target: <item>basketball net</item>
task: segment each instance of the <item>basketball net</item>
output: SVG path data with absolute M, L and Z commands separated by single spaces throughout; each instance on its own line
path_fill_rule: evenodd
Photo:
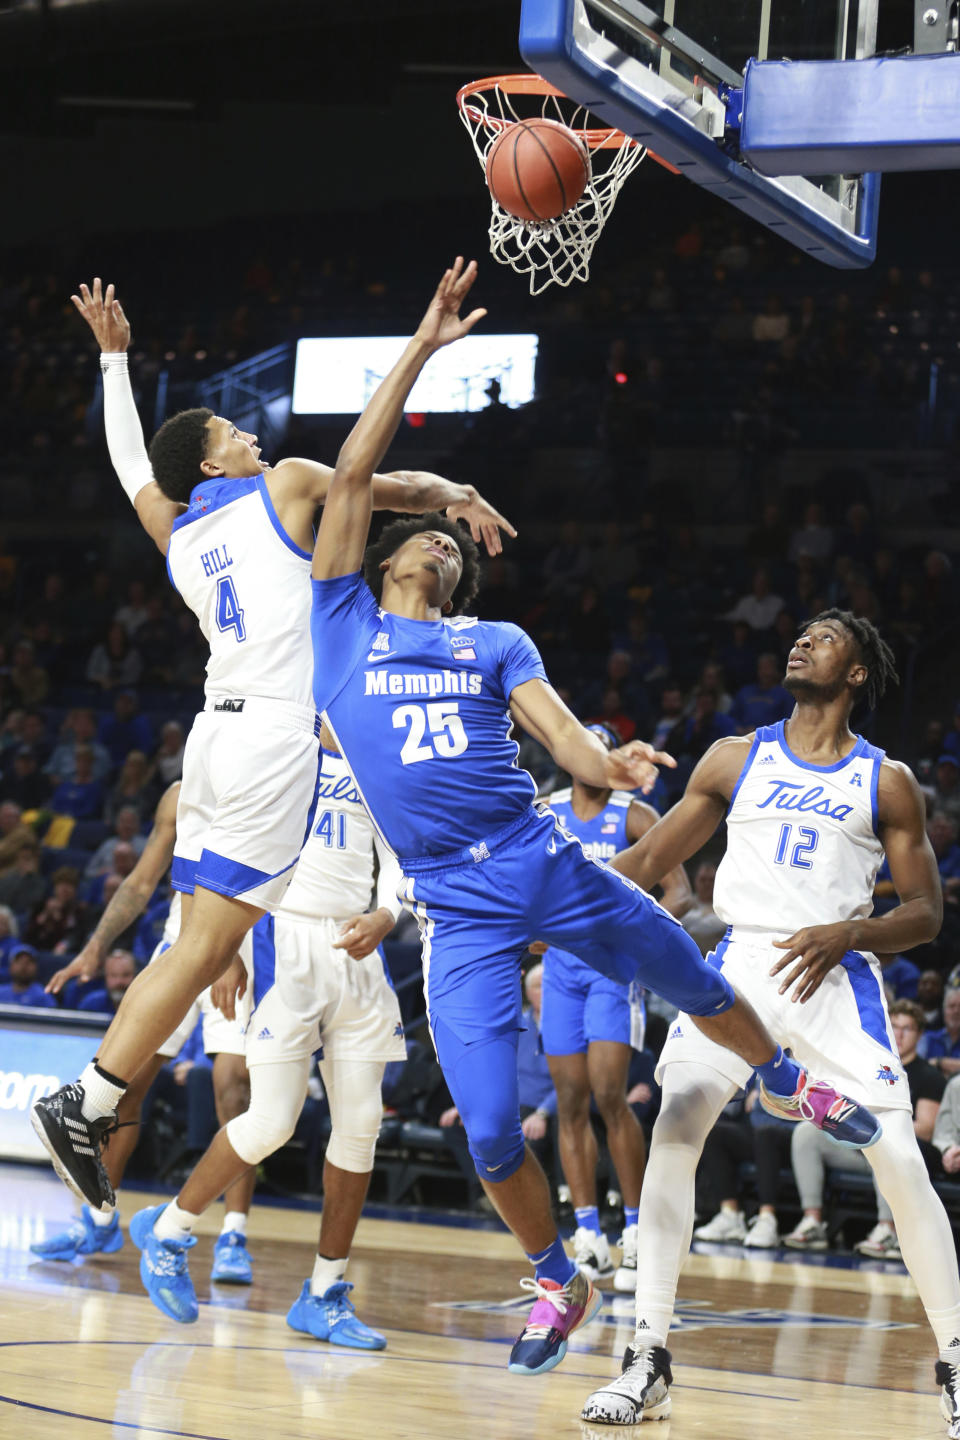
M 644 148 L 618 130 L 590 128 L 589 113 L 537 74 L 532 73 L 480 79 L 462 87 L 457 96 L 459 111 L 485 175 L 488 150 L 503 131 L 521 120 L 539 117 L 555 120 L 573 130 L 589 149 L 591 176 L 578 203 L 557 219 L 541 222 L 524 221 L 506 212 L 491 194 L 492 214 L 489 231 L 491 256 L 529 278 L 530 293 L 536 295 L 553 283 L 566 287 L 574 280 L 587 281 L 593 248 L 611 212 L 624 181 L 648 154 Z

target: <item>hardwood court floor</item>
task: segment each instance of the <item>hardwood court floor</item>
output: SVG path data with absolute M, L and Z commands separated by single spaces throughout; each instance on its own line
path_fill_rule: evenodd
M 505 1233 L 399 1220 L 363 1220 L 350 1270 L 360 1316 L 387 1332 L 388 1350 L 370 1355 L 322 1345 L 287 1329 L 283 1319 L 312 1265 L 317 1216 L 301 1210 L 254 1207 L 250 1235 L 256 1279 L 252 1289 L 209 1285 L 211 1249 L 221 1213 L 212 1211 L 190 1262 L 201 1304 L 198 1324 L 180 1327 L 156 1311 L 139 1287 L 138 1254 L 128 1242 L 118 1254 L 62 1263 L 39 1261 L 26 1247 L 61 1228 L 73 1212 L 72 1198 L 47 1170 L 0 1166 L 0 1436 L 14 1440 L 151 1440 L 180 1436 L 200 1440 L 548 1440 L 612 1440 L 877 1440 L 896 1435 L 923 1440 L 944 1435 L 933 1387 L 933 1348 L 912 1283 L 893 1267 L 847 1269 L 725 1255 L 689 1257 L 681 1282 L 678 1331 L 670 1337 L 676 1374 L 672 1420 L 626 1431 L 582 1425 L 577 1416 L 586 1394 L 617 1371 L 623 1347 L 632 1334 L 633 1296 L 609 1296 L 601 1318 L 574 1336 L 566 1360 L 551 1374 L 525 1380 L 504 1368 L 527 1303 L 509 1309 L 527 1265 Z M 120 1199 L 124 1220 L 154 1198 L 130 1191 Z

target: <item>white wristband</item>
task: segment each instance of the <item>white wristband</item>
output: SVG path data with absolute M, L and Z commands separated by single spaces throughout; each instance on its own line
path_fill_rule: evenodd
M 104 391 L 104 415 L 106 435 L 111 461 L 125 492 L 133 504 L 142 489 L 155 482 L 134 400 L 129 378 L 127 352 L 101 352 L 100 362 Z

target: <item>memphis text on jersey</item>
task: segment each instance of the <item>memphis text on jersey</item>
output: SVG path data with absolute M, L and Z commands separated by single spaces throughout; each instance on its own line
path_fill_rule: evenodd
M 445 668 L 438 672 L 400 673 L 382 668 L 365 671 L 365 695 L 401 696 L 418 695 L 431 697 L 444 694 L 480 694 L 482 690 L 482 675 L 472 671 L 454 672 Z

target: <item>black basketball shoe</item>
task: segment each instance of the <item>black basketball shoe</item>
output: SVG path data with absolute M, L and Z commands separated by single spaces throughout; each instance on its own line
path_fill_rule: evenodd
M 947 1435 L 950 1440 L 960 1440 L 960 1365 L 937 1360 L 935 1374 L 936 1382 L 941 1388 L 940 1406 L 942 1415 L 947 1424 Z
M 98 1211 L 115 1204 L 115 1193 L 100 1158 L 101 1146 L 104 1137 L 118 1126 L 115 1113 L 93 1121 L 84 1118 L 81 1108 L 84 1096 L 83 1087 L 78 1083 L 72 1083 L 37 1101 L 31 1112 L 32 1126 L 48 1153 L 58 1175 L 75 1195 Z
M 581 1419 L 610 1425 L 633 1426 L 644 1420 L 666 1419 L 670 1416 L 671 1400 L 668 1392 L 673 1379 L 670 1353 L 665 1347 L 637 1348 L 629 1345 L 625 1350 L 621 1375 L 608 1385 L 589 1396 L 581 1413 Z

